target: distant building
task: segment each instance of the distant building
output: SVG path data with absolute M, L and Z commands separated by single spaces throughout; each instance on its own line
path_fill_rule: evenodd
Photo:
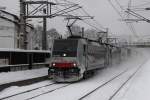
M 20 48 L 20 27 L 19 23 L 20 21 L 18 17 L 17 16 L 6 11 L 0 10 L 0 48 Z M 32 49 L 32 35 L 34 31 L 34 27 L 33 29 L 32 25 L 27 25 L 27 31 L 26 29 L 28 40 L 27 39 L 28 43 L 27 49 Z
M 19 29 L 18 25 L 19 27 L 18 22 L 19 20 L 17 16 L 2 10 L 0 10 L 0 48 L 19 48 L 18 45 L 19 40 L 18 42 L 17 40 L 19 31 L 17 30 L 19 30 L 18 27 Z

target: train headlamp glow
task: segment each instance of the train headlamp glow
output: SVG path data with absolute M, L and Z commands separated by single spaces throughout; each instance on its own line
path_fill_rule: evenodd
M 64 53 L 63 56 L 65 57 L 67 54 Z
M 73 66 L 76 67 L 78 65 L 75 63 L 73 63 Z
M 55 66 L 57 64 L 53 63 L 52 62 L 52 66 Z

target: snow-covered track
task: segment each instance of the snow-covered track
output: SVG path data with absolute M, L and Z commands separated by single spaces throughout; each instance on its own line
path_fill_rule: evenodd
M 45 94 L 51 93 L 52 92 L 66 87 L 72 84 L 66 84 L 68 85 L 64 85 L 60 87 L 54 89 L 43 93 L 37 95 L 27 99 L 23 99 L 26 100 L 30 100 L 36 98 Z
M 20 98 L 25 98 L 22 100 L 30 100 L 36 98 L 45 94 L 47 94 L 57 90 L 62 89 L 70 85 L 71 85 L 71 83 L 67 84 L 52 83 L 39 87 L 26 91 L 11 95 L 6 97 L 0 98 L 0 100 L 7 100 L 11 99 L 12 100 L 16 100 L 17 99 L 18 100 Z M 44 92 L 43 90 L 44 88 Z
M 12 97 L 16 96 L 29 92 L 33 91 L 46 87 L 56 84 L 57 83 L 52 83 L 39 87 L 25 91 L 11 95 L 1 98 L 0 99 L 1 100 L 7 99 Z
M 138 66 L 137 67 L 132 73 L 133 74 L 129 75 L 127 79 L 112 93 L 112 96 L 111 94 L 107 100 L 114 100 L 112 99 L 116 96 L 117 92 L 118 94 L 120 90 L 134 77 L 143 66 L 147 61 L 148 60 L 145 61 L 141 64 Z M 129 69 L 128 69 L 124 71 L 119 74 L 106 82 L 96 88 L 89 92 L 84 95 L 77 100 L 82 100 L 86 98 L 93 93 L 97 92 L 96 91 L 110 83 L 116 79 L 119 78 L 127 72 L 131 70 Z
M 118 94 L 120 90 L 133 78 L 143 66 L 147 61 L 147 60 L 141 64 L 133 73 L 134 74 L 131 74 L 127 80 L 113 93 L 108 100 L 111 100 L 116 96 L 117 92 Z
M 107 84 L 112 81 L 116 79 L 117 78 L 122 75 L 130 69 L 127 69 L 125 70 L 112 78 L 99 86 L 91 91 L 87 93 L 78 99 L 78 100 L 82 100 L 87 97 L 91 94 L 93 93 Z

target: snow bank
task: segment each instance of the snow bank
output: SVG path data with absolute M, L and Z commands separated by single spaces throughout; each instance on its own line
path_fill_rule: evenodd
M 46 76 L 48 72 L 47 73 L 48 69 L 49 68 L 42 68 L 40 69 L 36 69 L 23 71 L 11 72 L 6 72 L 0 73 L 0 85 L 3 84 L 12 82 L 24 80 L 34 78 L 45 76 Z

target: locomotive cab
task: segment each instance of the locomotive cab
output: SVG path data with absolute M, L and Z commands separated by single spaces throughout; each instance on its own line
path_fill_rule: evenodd
M 82 65 L 83 67 L 82 61 L 83 63 L 83 49 L 80 48 L 83 48 L 83 44 L 81 44 L 81 39 L 61 39 L 59 40 L 54 40 L 52 54 L 51 62 L 50 63 L 48 72 L 48 76 L 54 80 L 54 81 L 61 82 L 69 82 L 76 81 L 82 78 L 83 77 L 81 73 L 83 72 L 83 68 Z

